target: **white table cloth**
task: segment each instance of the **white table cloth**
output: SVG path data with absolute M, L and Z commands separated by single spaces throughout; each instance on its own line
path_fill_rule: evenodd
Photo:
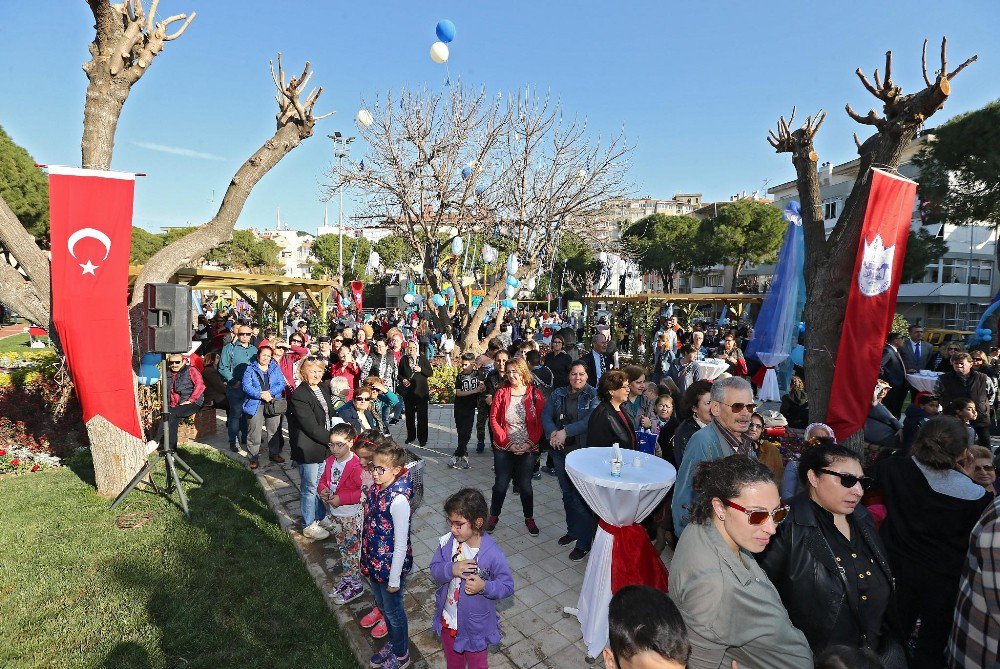
M 693 363 L 696 367 L 698 374 L 697 378 L 711 381 L 717 378 L 729 369 L 729 363 L 718 359 L 707 359 L 702 361 L 697 361 Z
M 606 523 L 620 527 L 640 522 L 653 511 L 670 489 L 676 479 L 676 471 L 670 463 L 654 456 L 629 450 L 622 450 L 625 463 L 620 477 L 612 477 L 610 463 L 613 450 L 609 447 L 590 447 L 576 450 L 567 455 L 565 463 L 567 473 L 591 509 Z M 598 526 L 588 561 L 578 603 L 578 618 L 581 624 L 583 639 L 590 657 L 597 657 L 608 641 L 608 609 L 611 598 L 611 576 L 613 545 L 613 536 Z M 637 454 L 643 465 L 636 468 L 633 463 Z
M 790 356 L 786 353 L 768 353 L 758 352 L 758 357 L 762 364 L 767 367 L 757 398 L 758 402 L 772 401 L 776 402 L 781 400 L 781 395 L 776 373 L 774 368 L 780 365 L 783 361 Z
M 920 392 L 933 392 L 937 381 L 941 373 L 930 370 L 922 370 L 917 373 L 907 374 L 906 378 L 909 383 Z

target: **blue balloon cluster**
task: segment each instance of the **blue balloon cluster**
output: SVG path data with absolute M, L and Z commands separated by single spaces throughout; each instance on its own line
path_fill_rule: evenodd
M 445 19 L 438 22 L 435 32 L 437 37 L 441 42 L 448 43 L 452 42 L 454 40 L 456 32 L 456 27 L 452 21 Z
M 160 370 L 159 366 L 162 359 L 162 355 L 157 353 L 147 353 L 142 356 L 138 377 L 139 384 L 149 386 L 154 385 L 160 380 Z
M 512 276 L 508 276 L 506 280 L 506 285 L 514 288 L 518 288 L 521 283 L 516 277 Z
M 505 299 L 500 302 L 502 308 L 510 309 L 514 308 L 515 304 L 514 300 L 509 299 Z
M 989 328 L 981 328 L 976 330 L 976 334 L 981 341 L 988 342 L 992 340 L 992 330 Z

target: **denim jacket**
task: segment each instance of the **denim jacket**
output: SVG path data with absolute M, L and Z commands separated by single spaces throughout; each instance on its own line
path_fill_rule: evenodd
M 496 606 L 497 600 L 511 596 L 514 592 L 514 583 L 512 573 L 502 550 L 491 538 L 489 534 L 483 534 L 479 551 L 476 557 L 480 577 L 485 581 L 485 590 L 475 595 L 466 595 L 463 590 L 457 601 L 458 615 L 458 628 L 454 646 L 456 652 L 478 652 L 486 649 L 488 645 L 499 643 L 502 638 Z M 443 629 L 443 614 L 447 590 L 453 577 L 452 558 L 453 535 L 449 533 L 439 539 L 439 545 L 430 564 L 431 576 L 439 586 L 436 595 L 436 612 L 434 620 L 434 632 L 441 636 Z
M 563 425 L 559 417 L 564 415 L 570 388 L 566 387 L 555 388 L 550 396 L 542 412 L 542 424 L 545 435 L 549 437 L 553 432 L 565 428 L 567 438 L 575 437 L 575 444 L 564 452 L 586 447 L 587 428 L 590 415 L 600 402 L 595 389 L 589 384 L 583 387 L 578 398 L 577 421 Z

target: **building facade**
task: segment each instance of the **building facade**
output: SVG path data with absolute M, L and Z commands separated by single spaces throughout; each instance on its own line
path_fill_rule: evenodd
M 938 262 L 928 265 L 922 276 L 900 286 L 895 310 L 912 323 L 919 323 L 927 327 L 972 330 L 998 289 L 996 274 L 997 229 L 991 227 L 976 225 L 958 226 L 921 217 L 918 199 L 912 213 L 911 230 L 924 229 L 947 243 L 948 250 Z M 819 169 L 821 194 L 827 235 L 832 231 L 858 174 L 859 159 L 838 165 L 824 163 Z M 903 161 L 897 172 L 919 183 L 919 169 L 912 161 L 913 156 L 925 145 L 928 137 L 920 136 L 904 150 Z M 795 181 L 776 185 L 768 191 L 775 199 L 776 206 L 783 208 L 789 201 L 798 199 Z M 744 276 L 769 281 L 774 266 L 758 266 L 744 270 Z

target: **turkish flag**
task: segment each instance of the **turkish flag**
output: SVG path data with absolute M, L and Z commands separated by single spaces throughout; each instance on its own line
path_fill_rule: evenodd
M 844 440 L 862 429 L 870 409 L 885 342 L 892 322 L 914 206 L 917 184 L 913 181 L 873 168 L 872 179 L 836 362 L 826 422 L 832 427 L 838 440 Z
M 128 277 L 135 174 L 51 166 L 49 172 L 52 314 L 82 407 L 84 423 L 98 414 L 121 429 L 141 439 L 143 435 L 134 398 L 131 339 L 128 312 Z

